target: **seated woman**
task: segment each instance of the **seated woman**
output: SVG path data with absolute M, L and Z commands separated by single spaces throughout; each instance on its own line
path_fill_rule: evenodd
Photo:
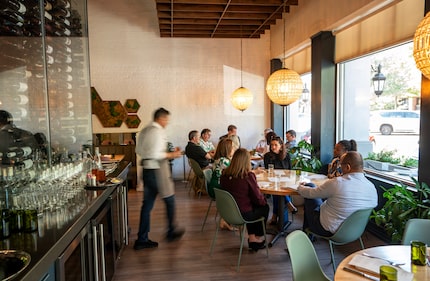
M 264 165 L 267 170 L 269 164 L 273 164 L 275 169 L 292 169 L 292 167 L 289 155 L 286 150 L 285 146 L 281 137 L 277 136 L 271 138 L 270 145 L 270 151 L 264 155 Z M 279 207 L 279 195 L 273 195 L 273 214 L 269 224 L 273 225 L 277 224 L 278 213 Z M 293 214 L 297 213 L 297 208 L 292 204 L 290 196 L 285 196 L 285 201 L 288 208 Z M 288 220 L 288 210 L 284 214 L 284 220 Z
M 215 196 L 213 188 L 220 188 L 220 178 L 223 170 L 229 166 L 232 157 L 235 150 L 234 149 L 233 141 L 228 138 L 223 138 L 218 144 L 214 156 L 214 162 L 212 166 L 212 172 L 213 170 L 212 176 L 210 182 L 208 186 L 208 192 L 211 198 L 214 198 Z M 220 228 L 223 229 L 233 230 L 235 229 L 221 218 L 220 223 Z
M 328 164 L 328 168 L 327 175 L 328 178 L 332 178 L 340 176 L 342 176 L 342 171 L 340 163 L 340 157 L 345 153 L 349 151 L 357 151 L 357 144 L 355 140 L 351 139 L 352 140 L 342 140 L 337 143 L 336 144 L 333 151 L 333 158 L 330 164 Z
M 234 154 L 230 166 L 223 170 L 220 180 L 221 188 L 229 192 L 234 198 L 244 219 L 247 220 L 254 220 L 264 216 L 266 222 L 267 221 L 269 209 L 266 199 L 260 191 L 257 182 L 255 173 L 251 171 L 250 154 L 246 149 L 240 148 Z M 265 247 L 264 230 L 261 222 L 251 224 L 247 224 L 248 240 L 249 248 L 256 251 Z

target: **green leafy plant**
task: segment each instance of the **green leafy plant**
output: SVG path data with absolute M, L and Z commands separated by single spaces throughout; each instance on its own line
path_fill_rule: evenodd
M 421 218 L 430 219 L 430 187 L 425 183 L 419 183 L 416 179 L 412 178 L 415 184 L 416 192 L 411 190 L 406 186 L 402 184 L 397 184 L 388 189 L 381 187 L 384 191 L 383 196 L 387 201 L 381 209 L 377 211 L 373 211 L 371 218 L 373 218 L 376 224 L 385 228 L 386 233 L 390 236 L 393 242 L 400 242 L 403 234 L 406 223 L 409 219 L 416 218 Z
M 369 153 L 367 158 L 366 159 L 378 161 L 382 162 L 386 162 L 394 164 L 400 164 L 401 160 L 401 159 L 395 156 L 396 152 L 396 150 L 381 150 L 381 151 L 377 153 L 371 152 Z
M 406 159 L 402 159 L 401 165 L 406 167 L 413 168 L 418 168 L 418 160 L 413 158 L 404 158 Z
M 293 169 L 305 171 L 310 172 L 315 172 L 319 171 L 322 165 L 321 161 L 316 157 L 315 153 L 315 149 L 313 145 L 309 143 L 302 139 L 295 147 L 291 148 L 289 152 L 290 152 Z

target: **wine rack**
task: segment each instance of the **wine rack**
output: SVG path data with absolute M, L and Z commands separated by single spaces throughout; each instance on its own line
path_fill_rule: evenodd
M 83 144 L 91 143 L 92 138 L 91 129 L 91 112 L 87 21 L 87 5 L 86 0 L 0 0 L 0 110 L 5 110 L 12 114 L 14 126 L 44 136 L 48 144 L 44 143 L 44 156 L 49 164 L 56 164 L 54 155 L 66 150 L 70 153 L 78 153 Z

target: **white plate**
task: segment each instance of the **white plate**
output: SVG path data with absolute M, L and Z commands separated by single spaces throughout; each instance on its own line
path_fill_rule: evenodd
M 270 182 L 266 182 L 263 181 L 259 182 L 258 183 L 259 187 L 264 188 L 266 188 L 270 186 Z
M 324 175 L 320 174 L 316 174 L 314 175 L 308 176 L 308 179 L 313 180 L 320 180 L 328 178 Z

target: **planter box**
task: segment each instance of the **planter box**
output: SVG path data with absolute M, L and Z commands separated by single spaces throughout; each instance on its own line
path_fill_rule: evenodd
M 412 177 L 416 177 L 418 173 L 418 169 L 416 168 L 410 168 L 402 166 L 396 164 L 392 164 L 387 162 L 382 162 L 374 160 L 364 160 L 364 167 L 366 168 L 373 169 L 378 171 L 395 172 L 399 174 L 400 175 Z

